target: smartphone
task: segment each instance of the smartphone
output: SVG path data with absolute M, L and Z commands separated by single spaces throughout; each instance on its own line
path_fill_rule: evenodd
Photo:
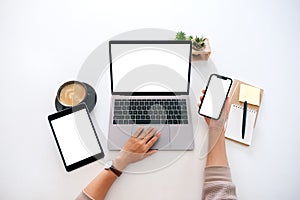
M 227 97 L 231 87 L 232 83 L 232 79 L 227 77 L 222 76 L 217 74 L 211 74 L 204 93 L 203 98 L 199 107 L 198 113 L 203 116 L 206 117 L 214 119 L 219 119 L 221 115 L 222 109 L 223 109 L 226 98 Z

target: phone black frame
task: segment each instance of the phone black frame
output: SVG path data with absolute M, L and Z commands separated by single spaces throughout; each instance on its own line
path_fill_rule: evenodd
M 209 78 L 209 80 L 206 86 L 206 88 L 201 102 L 198 110 L 198 114 L 202 116 L 207 117 L 211 119 L 218 120 L 220 118 L 222 111 L 223 110 L 226 99 L 230 91 L 233 81 L 231 78 L 216 74 L 211 74 Z M 218 76 L 216 77 L 224 80 L 230 80 L 230 84 L 225 97 L 222 107 L 218 116 L 218 118 L 214 118 L 210 116 L 205 115 L 200 113 L 200 110 L 202 106 L 203 101 L 204 103 L 206 93 L 210 82 L 212 77 L 214 76 Z
M 48 116 L 48 120 L 54 137 L 58 148 L 60 153 L 60 155 L 63 161 L 64 166 L 67 172 L 69 172 L 88 164 L 89 164 L 104 157 L 104 152 L 101 145 L 94 126 L 90 117 L 88 109 L 85 103 L 82 103 L 78 105 L 70 108 L 65 109 L 61 111 Z M 100 153 L 97 154 L 84 159 L 70 165 L 66 165 L 65 159 L 64 158 L 63 153 L 60 147 L 58 139 L 56 136 L 54 128 L 51 122 L 56 119 L 60 118 L 78 111 L 83 110 L 83 109 L 87 111 L 86 112 L 90 121 L 97 141 L 100 148 Z
M 111 94 L 114 95 L 135 96 L 168 96 L 185 95 L 189 95 L 190 84 L 191 68 L 191 62 L 192 46 L 192 42 L 189 40 L 110 40 L 109 43 L 109 49 L 110 69 L 111 89 Z M 113 44 L 188 44 L 190 45 L 189 50 L 190 50 L 189 57 L 188 81 L 187 87 L 187 91 L 185 92 L 134 92 L 117 92 L 113 91 L 113 79 L 112 62 L 111 45 Z

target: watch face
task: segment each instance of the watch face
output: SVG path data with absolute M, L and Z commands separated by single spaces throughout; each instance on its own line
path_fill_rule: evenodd
M 104 167 L 105 169 L 109 169 L 113 164 L 113 161 L 111 160 L 106 162 Z

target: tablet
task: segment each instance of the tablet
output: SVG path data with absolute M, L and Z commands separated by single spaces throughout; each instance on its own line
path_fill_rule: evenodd
M 104 153 L 94 127 L 90 118 L 88 110 L 84 103 L 71 108 L 66 109 L 54 114 L 47 116 L 58 148 L 66 170 L 69 172 L 73 170 L 88 164 L 104 157 Z

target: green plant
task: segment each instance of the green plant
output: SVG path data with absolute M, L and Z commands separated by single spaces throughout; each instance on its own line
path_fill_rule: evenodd
M 176 36 L 176 40 L 186 40 L 186 34 L 184 32 L 180 31 L 181 32 L 177 32 Z
M 192 40 L 193 39 L 193 35 L 192 37 L 191 35 L 186 38 L 188 40 Z
M 193 45 L 198 49 L 200 49 L 204 47 L 205 45 L 206 37 L 205 39 L 202 35 L 201 37 L 202 38 L 200 38 L 196 36 L 193 42 Z
M 176 38 L 174 39 L 179 40 L 191 40 L 194 48 L 199 50 L 203 48 L 204 46 L 205 48 L 206 39 L 208 38 L 205 38 L 202 36 L 199 38 L 197 35 L 194 39 L 192 35 L 188 36 L 186 36 L 186 33 L 182 31 L 179 31 L 178 33 L 177 31 Z

